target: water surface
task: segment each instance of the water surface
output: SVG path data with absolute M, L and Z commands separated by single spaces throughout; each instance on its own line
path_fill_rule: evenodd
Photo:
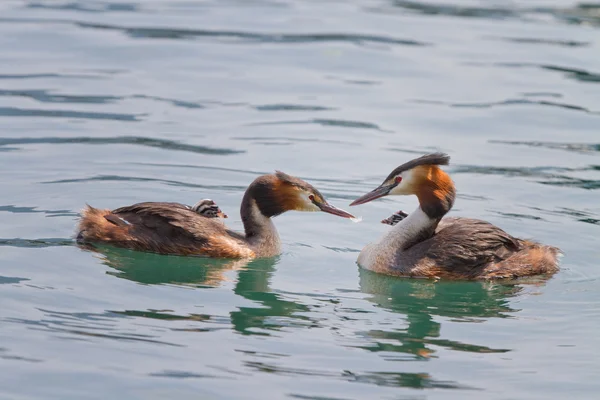
M 596 399 L 599 388 L 600 198 L 600 5 L 562 0 L 506 2 L 378 1 L 26 1 L 0 2 L 0 271 L 0 399 L 310 399 L 317 400 L 396 399 Z M 231 227 L 242 228 L 237 211 L 244 189 L 257 175 L 279 169 L 310 181 L 339 207 L 374 187 L 397 165 L 431 150 L 452 155 L 450 171 L 460 193 L 452 214 L 486 219 L 519 236 L 558 246 L 565 252 L 561 272 L 550 280 L 507 285 L 465 282 L 436 282 L 390 278 L 359 270 L 354 262 L 361 248 L 390 228 L 377 222 L 399 209 L 410 211 L 417 205 L 413 198 L 389 198 L 351 209 L 364 220 L 359 224 L 324 214 L 287 213 L 275 220 L 283 241 L 282 255 L 249 263 L 163 256 L 106 248 L 93 253 L 72 245 L 78 211 L 87 203 L 107 209 L 147 200 L 193 203 L 204 197 L 214 198 L 228 215 Z

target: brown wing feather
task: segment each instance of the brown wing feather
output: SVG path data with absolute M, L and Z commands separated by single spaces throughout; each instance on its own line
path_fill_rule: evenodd
M 204 255 L 214 257 L 236 258 L 253 257 L 253 252 L 239 239 L 240 235 L 231 235 L 227 229 L 222 224 L 197 214 L 187 206 L 177 203 L 146 202 L 119 208 L 112 211 L 95 209 L 89 206 L 82 214 L 78 239 L 85 242 L 102 242 L 122 247 L 165 254 L 194 255 Z M 114 220 L 125 220 L 127 224 L 115 224 Z
M 458 279 L 489 279 L 506 278 L 556 272 L 556 264 L 557 249 L 518 239 L 513 237 L 501 229 L 484 221 L 466 218 L 445 218 L 440 224 L 432 237 L 398 253 L 396 265 L 406 266 L 410 275 Z

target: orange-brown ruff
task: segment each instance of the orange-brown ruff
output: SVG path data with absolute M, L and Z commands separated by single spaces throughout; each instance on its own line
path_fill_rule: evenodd
M 455 187 L 447 173 L 440 169 L 437 165 L 448 165 L 449 158 L 446 154 L 434 153 L 412 160 L 395 169 L 378 188 L 356 200 L 351 205 L 361 204 L 388 195 L 416 195 L 421 205 L 410 215 L 400 212 L 382 222 L 395 226 L 377 243 L 367 245 L 360 253 L 358 260 L 360 266 L 378 273 L 400 276 L 448 279 L 511 279 L 527 276 L 552 274 L 558 271 L 558 257 L 561 251 L 557 248 L 513 237 L 501 229 L 485 221 L 467 218 L 443 218 L 453 205 L 455 197 Z
M 77 240 L 82 243 L 104 243 L 120 247 L 163 254 L 198 255 L 219 258 L 245 258 L 274 256 L 280 252 L 280 243 L 278 234 L 270 218 L 289 210 L 310 211 L 321 211 L 352 219 L 352 215 L 327 203 L 323 196 L 314 187 L 300 179 L 279 172 L 275 174 L 258 177 L 248 188 L 242 201 L 241 214 L 246 234 L 241 234 L 228 229 L 219 218 L 209 218 L 197 213 L 194 209 L 180 203 L 149 202 L 136 204 L 112 210 L 98 209 L 88 206 L 83 210 L 78 229 Z

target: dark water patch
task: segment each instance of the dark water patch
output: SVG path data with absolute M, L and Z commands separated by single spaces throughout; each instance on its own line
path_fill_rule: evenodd
M 405 387 L 419 389 L 458 389 L 481 390 L 476 388 L 464 385 L 451 381 L 434 380 L 428 373 L 412 373 L 390 372 L 375 372 L 355 373 L 351 371 L 344 371 L 343 377 L 350 381 L 355 382 L 373 384 L 378 386 L 391 387 Z
M 514 213 L 510 213 L 497 211 L 493 210 L 488 210 L 490 211 L 507 218 L 515 219 L 519 220 L 523 219 L 538 220 L 544 220 L 544 219 L 538 216 L 528 214 Z
M 360 253 L 360 250 L 358 249 L 354 249 L 345 247 L 345 248 L 336 247 L 322 246 L 325 248 L 332 251 L 340 253 Z
M 576 68 L 559 66 L 548 64 L 524 63 L 518 63 L 502 62 L 491 64 L 495 66 L 510 68 L 536 68 L 563 73 L 565 77 L 579 81 L 589 83 L 600 83 L 600 74 Z M 469 63 L 472 65 L 486 65 L 488 64 L 474 63 Z
M 42 213 L 52 215 L 71 216 L 78 215 L 70 210 L 49 210 L 39 209 L 36 207 L 28 207 L 9 205 L 0 206 L 0 212 L 21 213 Z
M 525 97 L 544 97 L 561 98 L 564 96 L 563 95 L 559 93 L 553 92 L 525 92 L 521 94 Z
M 561 207 L 553 210 L 540 208 L 541 207 L 529 207 L 532 209 L 544 213 L 552 215 L 568 216 L 577 221 L 595 225 L 600 225 L 600 216 L 588 211 L 578 210 L 569 208 Z
M 88 95 L 84 96 L 66 95 L 54 95 L 45 90 L 0 90 L 0 96 L 11 97 L 23 97 L 30 98 L 43 103 L 73 103 L 96 104 L 102 104 L 113 103 L 122 98 L 115 96 L 108 96 Z
M 57 333 L 66 333 L 86 337 L 108 339 L 123 341 L 135 341 L 172 346 L 182 347 L 182 345 L 177 344 L 154 339 L 154 336 L 145 334 L 122 333 L 116 332 L 116 326 L 113 324 L 109 314 L 73 313 L 50 311 L 39 309 L 46 315 L 41 319 L 4 318 L 2 321 L 24 325 L 29 329 Z
M 260 358 L 273 359 L 279 359 L 283 357 L 289 357 L 289 355 L 281 353 L 267 352 L 258 351 L 250 350 L 234 349 L 234 351 L 240 353 L 254 357 Z
M 469 165 L 457 165 L 452 168 L 452 173 L 467 173 L 472 174 L 495 175 L 507 176 L 512 177 L 516 176 L 529 177 L 542 177 L 555 176 L 564 177 L 561 175 L 555 175 L 555 173 L 572 171 L 574 169 L 557 167 L 501 167 L 483 166 Z
M 95 145 L 122 144 L 151 147 L 166 150 L 183 151 L 203 154 L 220 155 L 227 155 L 244 153 L 244 150 L 236 150 L 219 148 L 215 148 L 204 146 L 192 145 L 170 140 L 133 136 L 121 136 L 117 137 L 106 137 L 102 138 L 94 137 L 63 137 L 19 138 L 0 138 L 0 148 L 10 145 L 53 144 L 88 144 Z
M 346 128 L 352 128 L 374 130 L 381 131 L 385 131 L 376 124 L 368 122 L 356 121 L 349 120 L 329 119 L 311 119 L 307 120 L 278 121 L 274 122 L 266 122 L 252 123 L 247 125 L 250 126 L 277 125 L 316 124 L 324 126 L 330 126 Z
M 575 169 L 571 168 L 549 167 L 498 167 L 480 166 L 467 165 L 463 166 L 458 166 L 453 169 L 453 173 L 465 173 L 489 175 L 499 175 L 509 177 L 527 177 L 544 178 L 536 182 L 547 185 L 570 187 L 575 187 L 583 189 L 596 189 L 600 188 L 600 181 L 598 180 L 577 178 L 558 173 L 561 172 L 569 172 L 590 170 L 590 167 Z
M 3 348 L 0 348 L 0 359 L 8 360 L 21 361 L 31 362 L 38 363 L 36 362 L 41 362 L 44 360 L 32 358 L 8 354 L 8 350 Z
M 490 143 L 506 144 L 513 145 L 520 145 L 534 147 L 540 147 L 549 149 L 553 149 L 569 151 L 581 153 L 597 152 L 600 151 L 600 144 L 578 143 L 545 142 L 541 141 L 517 141 L 495 140 L 489 140 Z
M 590 190 L 600 189 L 600 180 L 596 180 L 584 179 L 568 177 L 564 177 L 561 179 L 557 179 L 542 181 L 538 181 L 538 183 L 554 186 L 568 187 L 572 187 Z
M 490 198 L 485 196 L 479 195 L 474 195 L 462 193 L 458 193 L 460 194 L 457 194 L 457 198 L 469 200 L 482 201 L 488 201 L 491 199 Z
M 214 318 L 210 315 L 204 314 L 199 314 L 179 315 L 168 312 L 165 312 L 161 310 L 148 310 L 144 311 L 130 310 L 123 311 L 110 311 L 113 313 L 133 317 L 140 317 L 166 321 L 197 321 L 202 322 L 211 320 Z
M 51 110 L 31 109 L 27 109 L 12 107 L 0 107 L 0 117 L 39 117 L 62 118 L 80 119 L 99 120 L 132 121 L 139 121 L 139 119 L 142 115 L 112 113 L 89 112 L 66 110 Z
M 63 238 L 45 238 L 35 239 L 13 238 L 0 238 L 0 246 L 4 246 L 24 248 L 43 248 L 48 247 L 71 246 L 75 244 L 75 242 L 73 239 Z
M 320 111 L 335 110 L 335 108 L 320 106 L 301 105 L 293 104 L 268 104 L 264 105 L 261 105 L 253 107 L 259 111 Z
M 531 105 L 538 105 L 556 107 L 576 111 L 580 111 L 592 114 L 596 114 L 600 115 L 600 112 L 590 110 L 584 107 L 566 103 L 544 100 L 516 99 L 507 99 L 502 101 L 490 102 L 462 103 L 453 103 L 436 100 L 432 101 L 428 100 L 413 100 L 417 103 L 439 105 L 444 105 L 456 108 L 492 108 L 498 106 Z
M 56 4 L 50 3 L 30 2 L 25 5 L 26 8 L 60 11 L 72 11 L 92 13 L 115 12 L 134 12 L 139 11 L 139 5 L 134 3 L 120 3 L 82 2 L 71 2 Z
M 171 370 L 166 370 L 154 373 L 150 373 L 149 376 L 156 377 L 161 377 L 182 379 L 199 378 L 221 379 L 226 378 L 209 374 L 201 374 L 192 372 Z
M 411 46 L 425 46 L 430 44 L 409 39 L 401 39 L 378 35 L 342 33 L 285 34 L 261 33 L 238 31 L 216 30 L 202 30 L 167 28 L 143 27 L 126 27 L 104 24 L 97 24 L 86 22 L 75 22 L 78 27 L 105 30 L 113 30 L 120 31 L 133 38 L 158 39 L 181 39 L 204 38 L 233 39 L 237 41 L 290 44 L 338 42 L 357 44 L 370 43 Z
M 582 24 L 595 26 L 600 24 L 600 15 L 597 4 L 589 3 L 585 3 L 577 4 L 572 7 L 534 7 L 502 6 L 475 6 L 455 4 L 426 3 L 407 0 L 393 0 L 390 4 L 394 7 L 420 14 L 432 16 L 446 16 L 464 18 L 473 18 L 503 20 L 508 19 L 517 19 L 525 21 L 538 21 L 540 16 L 547 18 L 549 17 L 567 24 Z
M 525 44 L 534 44 L 551 45 L 565 47 L 586 47 L 592 44 L 589 42 L 584 42 L 572 40 L 551 39 L 543 38 L 516 37 L 489 37 L 492 39 L 500 40 L 514 43 Z
M 420 14 L 476 18 L 499 19 L 515 18 L 520 15 L 520 10 L 502 7 L 487 7 L 467 6 L 448 4 L 443 4 L 420 2 L 400 0 L 393 0 L 391 5 Z
M 45 73 L 35 73 L 31 74 L 0 74 L 0 80 L 8 80 L 31 79 L 58 78 L 59 79 L 103 79 L 103 77 L 95 75 L 73 74 L 46 73 Z
M 24 281 L 28 281 L 31 279 L 27 278 L 13 277 L 0 276 L 0 284 L 16 284 Z
M 136 177 L 113 175 L 99 175 L 91 177 L 81 178 L 65 179 L 50 181 L 39 182 L 45 184 L 61 184 L 72 183 L 95 182 L 154 182 L 162 183 L 173 186 L 219 190 L 238 191 L 247 189 L 243 186 L 223 185 L 207 185 L 195 184 L 187 182 L 154 178 Z
M 156 96 L 140 95 L 133 95 L 132 98 L 145 99 L 149 99 L 164 102 L 170 103 L 172 105 L 177 107 L 181 107 L 189 109 L 201 109 L 206 108 L 202 104 L 174 99 L 165 98 Z
M 561 72 L 566 74 L 566 76 L 579 81 L 587 82 L 600 83 L 600 74 L 586 71 L 581 69 L 563 67 L 551 65 L 540 65 L 540 68 L 547 70 Z
M 455 382 L 434 380 L 429 374 L 384 372 L 375 372 L 355 373 L 349 370 L 339 371 L 332 371 L 286 367 L 277 364 L 252 361 L 245 361 L 244 365 L 252 369 L 267 373 L 293 377 L 303 376 L 314 377 L 324 377 L 335 378 L 351 382 L 365 383 L 379 386 L 396 387 L 406 387 L 424 389 L 444 388 L 447 389 L 475 389 Z
M 328 75 L 324 77 L 326 78 L 326 79 L 338 81 L 342 82 L 346 84 L 355 85 L 378 85 L 383 84 L 381 83 L 383 82 L 379 81 L 364 79 L 351 79 L 332 75 Z

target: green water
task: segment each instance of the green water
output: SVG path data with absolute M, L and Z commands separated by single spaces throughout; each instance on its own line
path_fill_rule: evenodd
M 596 399 L 600 388 L 600 305 L 600 106 L 600 5 L 558 0 L 520 2 L 296 1 L 14 1 L 0 2 L 0 399 L 310 399 L 314 400 L 401 399 Z M 533 280 L 511 285 L 395 279 L 359 270 L 355 261 L 361 248 L 390 229 L 378 222 L 400 208 L 409 212 L 417 205 L 415 198 L 388 198 L 349 210 L 364 219 L 359 224 L 321 213 L 287 213 L 275 220 L 283 242 L 283 253 L 277 258 L 243 262 L 162 256 L 108 248 L 91 251 L 75 247 L 72 240 L 79 210 L 87 203 L 110 209 L 140 201 L 175 201 L 190 204 L 210 196 L 229 215 L 228 226 L 241 230 L 238 208 L 246 186 L 258 175 L 278 169 L 312 182 L 333 204 L 342 207 L 380 183 L 392 169 L 419 154 L 436 150 L 452 155 L 451 173 L 459 192 L 453 215 L 486 219 L 515 235 L 558 246 L 565 252 L 560 272 L 549 281 Z

